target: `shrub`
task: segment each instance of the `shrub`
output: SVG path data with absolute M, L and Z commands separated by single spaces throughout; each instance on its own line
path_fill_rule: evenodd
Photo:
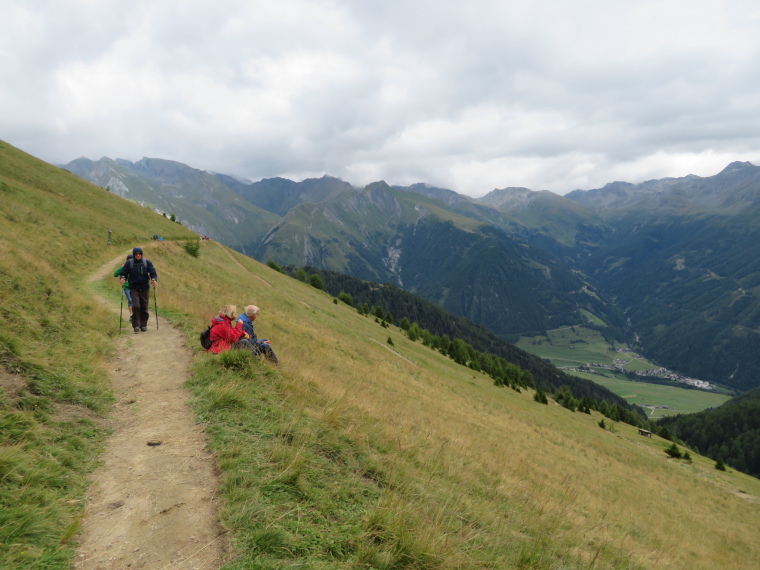
M 350 306 L 353 306 L 353 300 L 350 294 L 346 293 L 345 291 L 341 291 L 338 295 L 338 300 L 339 300 Z
M 298 268 L 296 272 L 296 277 L 299 281 L 306 282 L 307 280 L 307 275 L 304 269 L 302 268 Z
M 601 419 L 598 424 L 602 429 L 606 429 L 606 425 L 604 419 Z
M 674 442 L 671 446 L 665 449 L 666 454 L 676 459 L 678 459 L 682 458 L 682 454 L 680 450 Z
M 315 273 L 316 274 L 312 274 L 309 278 L 309 284 L 313 287 L 317 289 L 322 290 L 324 289 L 324 285 L 323 281 L 319 275 Z
M 721 459 L 718 459 L 715 464 L 715 469 L 723 471 L 726 471 L 726 467 L 724 463 Z
M 183 245 L 184 250 L 193 257 L 198 258 L 200 253 L 200 241 L 196 240 L 188 239 Z
M 539 387 L 534 395 L 534 401 L 547 405 L 548 405 L 548 400 L 545 393 Z
M 267 261 L 267 265 L 271 268 L 278 272 L 282 272 L 281 268 L 274 260 L 270 259 Z
M 387 343 L 392 346 L 394 346 L 394 343 L 391 337 L 389 336 L 387 339 Z

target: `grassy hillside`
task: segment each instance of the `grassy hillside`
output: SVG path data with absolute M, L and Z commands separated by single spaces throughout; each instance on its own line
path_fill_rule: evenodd
M 139 242 L 160 273 L 159 308 L 185 330 L 193 347 L 199 330 L 222 305 L 255 303 L 262 308 L 256 332 L 271 339 L 282 364 L 277 369 L 234 355 L 215 357 L 197 351 L 193 365 L 194 408 L 207 430 L 223 476 L 221 521 L 232 534 L 237 557 L 227 568 L 748 568 L 760 558 L 756 532 L 760 519 L 760 481 L 733 471 L 717 472 L 712 461 L 693 454 L 693 464 L 667 458 L 665 440 L 643 438 L 623 423 L 603 431 L 597 424 L 601 417 L 534 403 L 531 393 L 495 387 L 490 380 L 404 337 L 397 329 L 385 329 L 322 292 L 214 243 L 203 243 L 199 259 L 189 256 L 176 241 L 149 242 L 148 235 L 184 238 L 183 228 L 4 145 L 0 149 L 0 215 L 13 223 L 0 223 L 0 294 L 2 301 L 2 395 L 0 399 L 0 567 L 66 568 L 71 558 L 86 473 L 94 464 L 110 396 L 102 358 L 119 323 L 93 300 L 85 278 L 118 253 Z M 115 304 L 120 291 L 111 277 L 95 286 Z M 113 228 L 114 244 L 106 247 L 104 229 Z
M 102 419 L 112 401 L 104 359 L 111 351 L 110 337 L 118 328 L 111 315 L 94 301 L 84 282 L 104 262 L 135 244 L 149 242 L 149 236 L 158 233 L 170 239 L 197 237 L 177 224 L 85 182 L 74 175 L 43 163 L 0 141 L 0 568 L 67 568 L 71 557 L 70 542 L 82 513 L 87 472 L 94 467 L 100 442 L 105 434 Z M 106 244 L 111 229 L 111 246 Z

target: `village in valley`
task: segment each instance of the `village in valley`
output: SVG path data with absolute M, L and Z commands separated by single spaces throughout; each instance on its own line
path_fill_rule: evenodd
M 632 372 L 638 376 L 647 377 L 658 377 L 689 385 L 702 390 L 708 390 L 712 391 L 716 389 L 707 381 L 691 378 L 664 368 L 638 370 L 634 371 L 626 371 L 624 367 L 633 360 L 643 360 L 643 357 L 628 348 L 620 347 L 615 350 L 627 359 L 619 358 L 613 359 L 611 364 L 599 363 L 588 363 L 584 366 L 576 367 L 559 367 L 560 369 L 570 371 L 593 373 L 599 369 L 604 369 L 622 372 Z

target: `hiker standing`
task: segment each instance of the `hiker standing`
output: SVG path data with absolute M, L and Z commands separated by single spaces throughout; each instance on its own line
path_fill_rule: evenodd
M 157 276 L 154 266 L 150 261 L 143 258 L 143 253 L 141 247 L 135 247 L 132 251 L 133 259 L 127 261 L 122 268 L 120 281 L 123 285 L 128 279 L 133 305 L 133 333 L 146 332 L 149 315 L 149 297 L 150 285 L 157 286 Z
M 134 326 L 133 321 L 133 304 L 130 289 L 130 284 L 128 278 L 126 282 L 122 282 L 122 291 L 128 303 L 128 308 L 130 316 L 129 318 L 131 326 Z M 124 266 L 120 266 L 114 271 L 113 276 L 116 277 L 120 277 L 122 268 Z M 127 264 L 131 258 L 133 260 L 133 255 L 129 254 L 126 259 Z

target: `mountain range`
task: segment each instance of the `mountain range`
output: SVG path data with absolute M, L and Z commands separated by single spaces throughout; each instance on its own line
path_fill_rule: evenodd
M 63 168 L 114 193 L 160 212 L 174 214 L 185 226 L 262 261 L 271 260 L 283 265 L 312 266 L 372 281 L 392 283 L 486 327 L 508 341 L 562 326 L 588 324 L 590 314 L 604 322 L 603 332 L 609 339 L 628 340 L 651 358 L 669 368 L 741 391 L 760 385 L 760 355 L 756 349 L 760 336 L 760 235 L 760 167 L 736 161 L 715 176 L 671 178 L 634 184 L 616 181 L 598 189 L 572 192 L 564 196 L 508 186 L 474 199 L 431 185 L 392 186 L 380 180 L 361 189 L 329 176 L 296 182 L 277 177 L 248 184 L 229 176 L 205 172 L 173 161 L 145 158 L 137 162 L 104 158 L 97 161 L 78 159 Z
M 123 549 L 122 533 L 92 558 L 79 556 L 80 529 L 103 520 L 90 506 L 99 494 L 109 512 L 136 528 L 168 527 L 167 511 L 190 520 L 207 497 L 181 478 L 160 497 L 167 507 L 119 490 L 123 480 L 141 478 L 109 463 L 103 448 L 123 454 L 125 436 L 152 458 L 178 454 L 199 461 L 177 446 L 180 433 L 202 443 L 219 477 L 204 480 L 220 527 L 214 542 L 229 544 L 227 566 L 254 568 L 655 568 L 753 568 L 760 555 L 758 540 L 760 481 L 690 450 L 677 460 L 671 440 L 642 436 L 638 429 L 594 410 L 573 412 L 566 397 L 540 402 L 537 390 L 496 385 L 491 377 L 404 333 L 404 328 L 378 322 L 326 292 L 214 242 L 202 241 L 184 227 L 0 142 L 0 324 L 0 568 L 69 568 L 90 560 L 122 560 L 136 564 L 154 554 L 156 541 L 139 549 Z M 211 356 L 200 349 L 197 334 L 226 303 L 260 305 L 256 331 L 270 339 L 281 361 L 278 367 L 259 362 L 242 350 Z M 111 275 L 137 243 L 159 271 L 158 304 L 153 307 L 162 325 L 137 337 L 121 329 L 121 287 Z M 128 381 L 141 354 L 155 358 L 157 376 L 189 374 L 186 403 L 193 415 L 175 431 L 157 433 L 143 403 L 164 397 Z M 396 311 L 442 332 L 447 325 L 473 343 L 477 332 L 393 286 L 371 285 L 365 295 L 394 295 L 410 309 Z M 185 567 L 211 546 L 200 543 L 170 559 Z M 140 452 L 135 460 L 149 471 L 153 460 Z M 742 427 L 745 405 L 737 398 L 736 417 Z M 704 430 L 705 450 L 714 445 L 714 433 Z M 177 501 L 179 489 L 188 491 L 188 500 Z M 158 553 L 167 561 L 168 544 Z

